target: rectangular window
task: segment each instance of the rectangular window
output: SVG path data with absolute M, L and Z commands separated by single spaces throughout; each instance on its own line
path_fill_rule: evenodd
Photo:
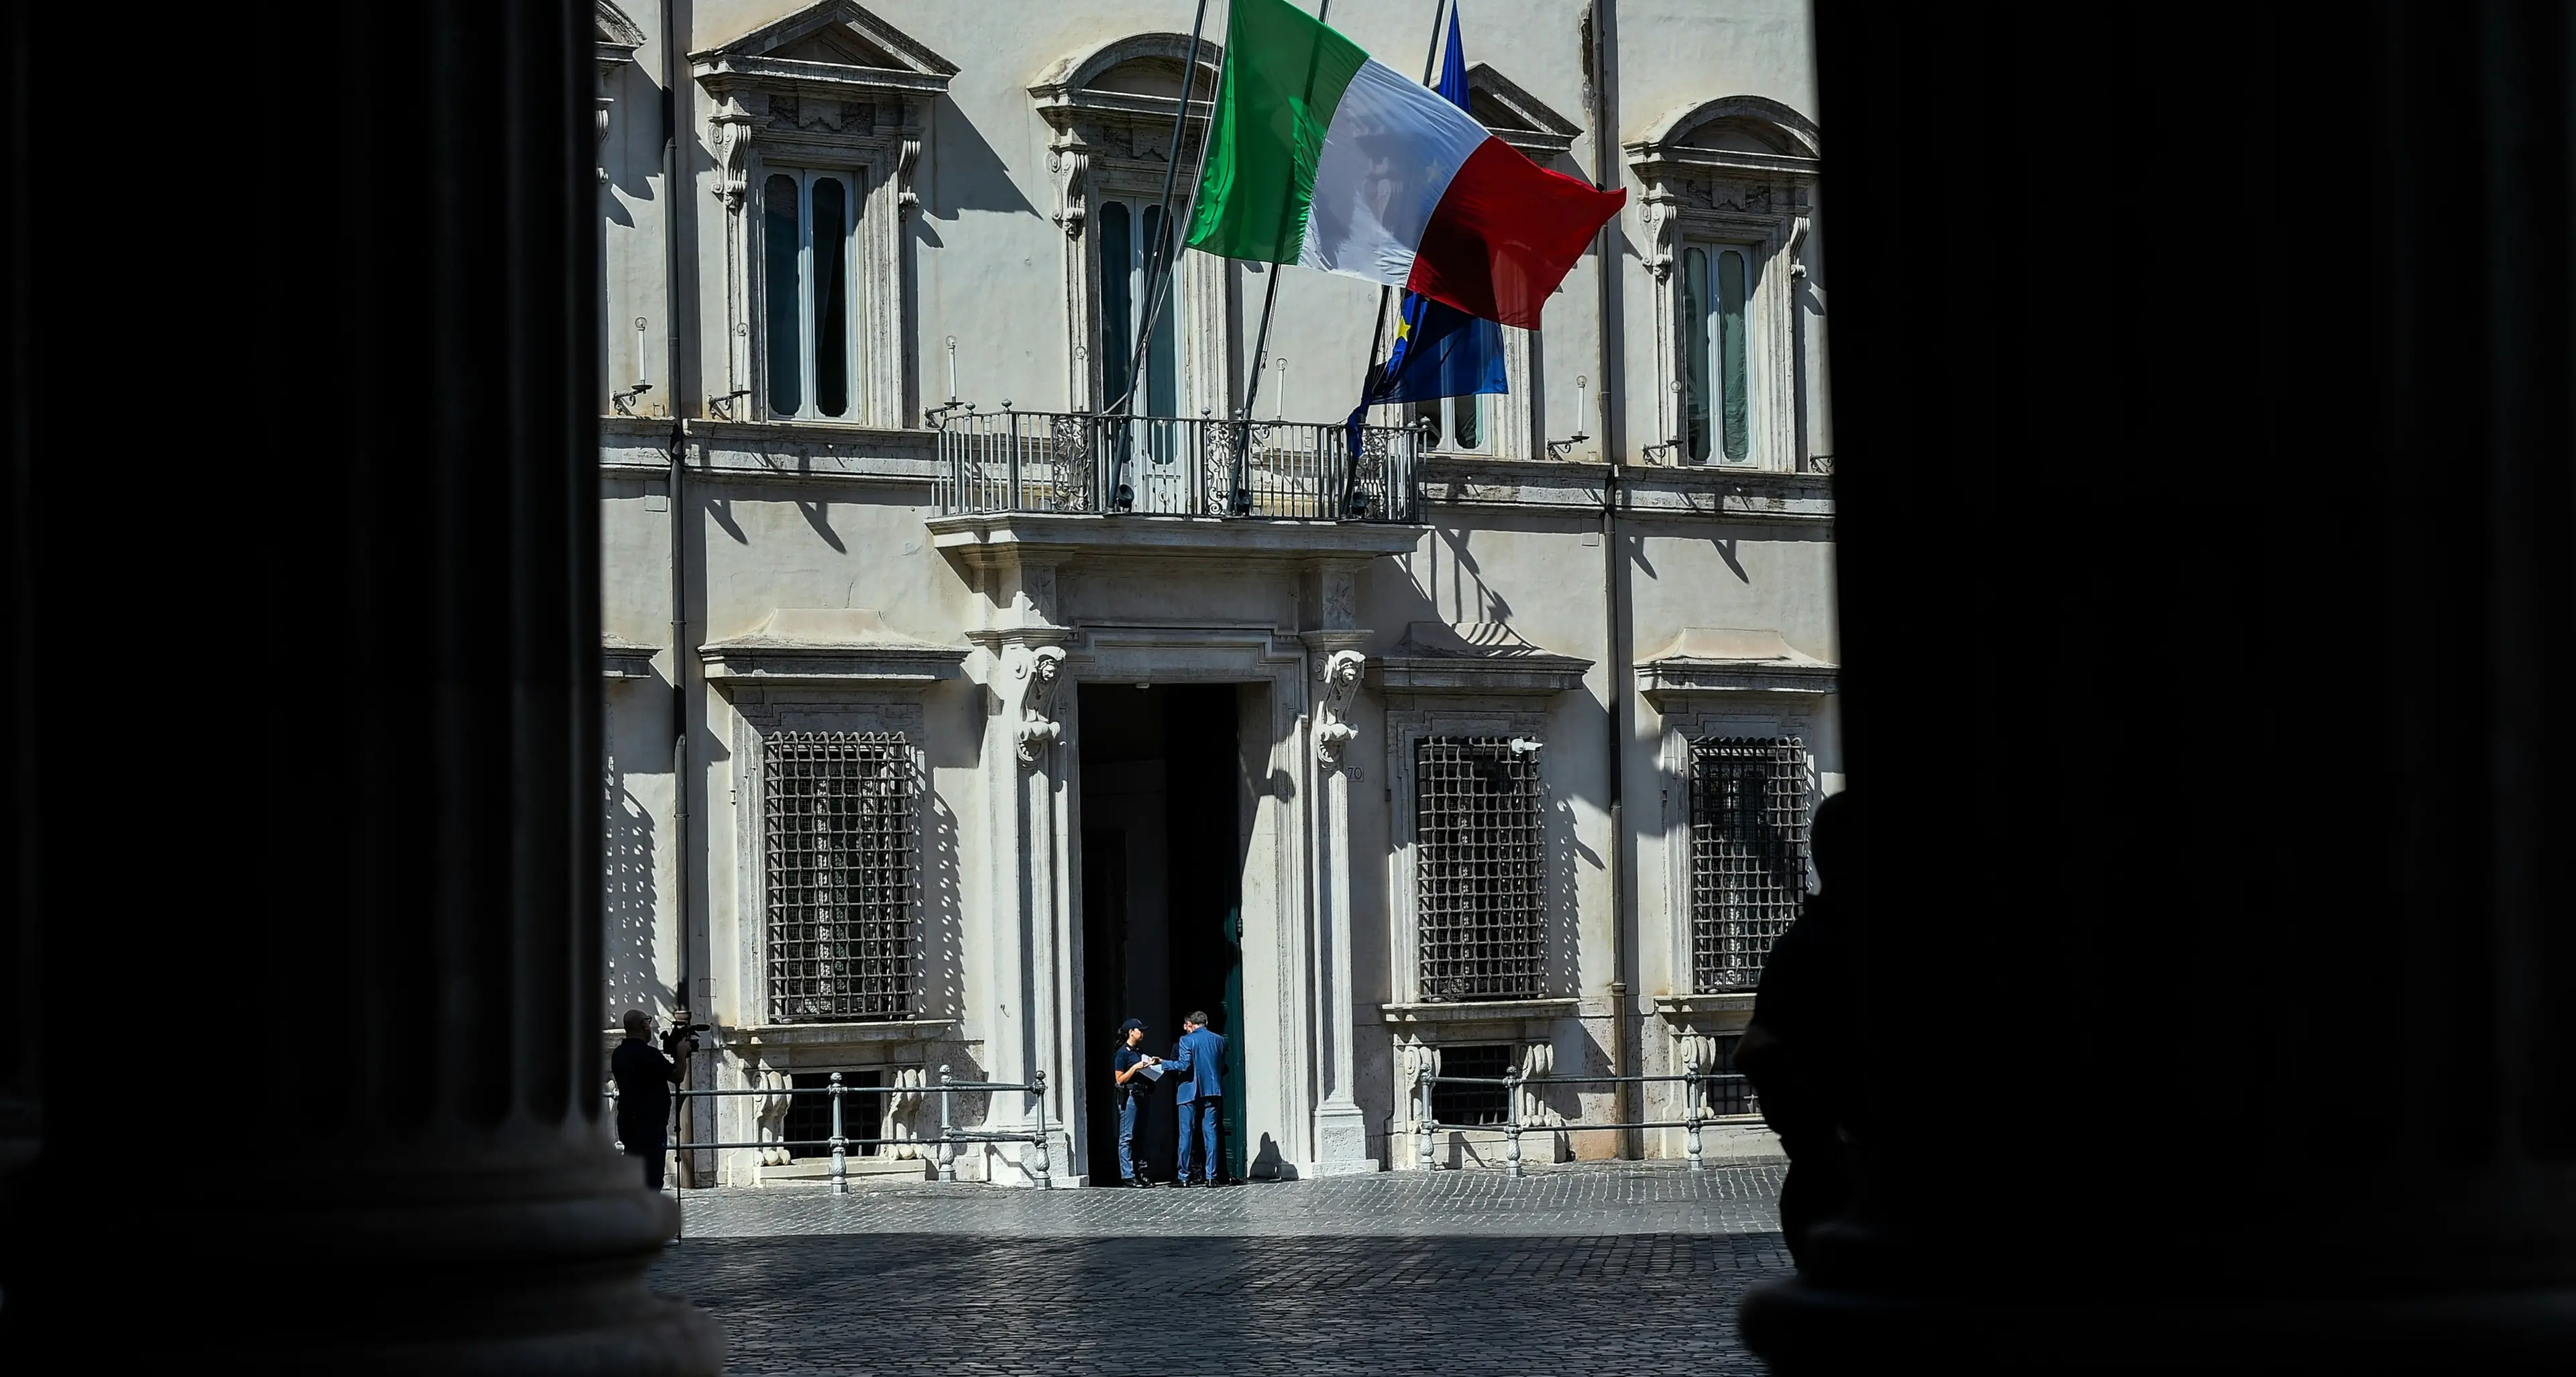
M 1168 418 L 1179 415 L 1176 318 L 1179 313 L 1177 256 L 1172 245 L 1162 244 L 1164 286 L 1157 292 L 1162 304 L 1157 312 L 1147 290 L 1147 266 L 1163 230 L 1159 205 L 1132 208 L 1123 201 L 1103 201 L 1098 212 L 1101 279 L 1100 356 L 1104 391 L 1101 403 L 1104 409 L 1125 395 L 1124 413 Z M 1144 356 L 1142 385 L 1130 392 L 1130 368 L 1136 364 L 1135 343 L 1149 313 L 1153 316 L 1153 330 Z
M 1536 744 L 1504 737 L 1426 737 L 1416 743 L 1415 826 L 1417 937 L 1421 997 L 1426 1000 L 1483 1000 L 1536 997 L 1542 994 L 1546 951 L 1543 835 Z
M 915 1003 L 914 912 L 918 894 L 918 786 L 910 744 L 901 733 L 777 733 L 764 740 L 768 777 L 763 791 L 770 1017 L 776 1022 L 893 1020 L 911 1016 Z
M 780 419 L 853 419 L 851 408 L 857 329 L 853 284 L 856 268 L 856 229 L 862 203 L 860 181 L 854 173 L 783 170 L 770 171 L 763 183 L 760 220 L 764 317 L 762 333 L 769 416 Z
M 1436 1079 L 1432 1086 L 1432 1112 L 1434 1120 L 1441 1125 L 1468 1127 L 1506 1124 L 1509 1114 L 1508 1088 L 1500 1085 L 1454 1083 Z M 1514 1048 L 1507 1045 L 1440 1046 L 1440 1075 L 1499 1081 L 1512 1066 Z
M 1692 923 L 1694 984 L 1699 993 L 1749 989 L 1759 984 L 1763 962 L 1774 939 L 1796 918 L 1806 887 L 1809 806 L 1808 759 L 1799 738 L 1709 738 L 1691 743 Z
M 1710 462 L 1714 455 L 1731 464 L 1750 460 L 1750 409 L 1747 328 L 1751 250 L 1744 246 L 1689 247 L 1684 253 L 1682 314 L 1687 373 L 1686 443 L 1693 462 Z
M 781 1140 L 791 1144 L 790 1155 L 793 1159 L 829 1158 L 832 1117 L 829 1072 L 794 1072 L 790 1078 L 794 1091 L 781 1126 Z M 842 1098 L 842 1134 L 845 1139 L 880 1139 L 885 1096 L 871 1093 L 843 1093 Z M 883 1086 L 883 1070 L 842 1072 L 843 1087 Z M 850 1143 L 846 1149 L 851 1156 L 877 1155 L 878 1145 Z

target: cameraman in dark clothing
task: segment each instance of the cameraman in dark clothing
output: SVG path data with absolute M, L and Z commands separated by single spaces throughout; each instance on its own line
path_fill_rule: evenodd
M 1846 867 L 1858 817 L 1848 792 L 1825 799 L 1814 817 L 1810 844 L 1819 890 L 1806 898 L 1799 918 L 1776 939 L 1767 956 L 1750 1024 L 1738 1045 L 1734 1061 L 1759 1094 L 1761 1111 L 1791 1161 L 1778 1200 L 1782 1233 L 1794 1261 L 1801 1260 L 1809 1229 L 1853 1204 L 1857 1188 L 1855 1157 L 1863 1115 L 1860 1059 L 1861 1009 L 1859 927 Z M 1837 874 L 1846 877 L 1840 890 L 1832 885 Z
M 667 1122 L 671 1103 L 671 1088 L 681 1080 L 680 1064 L 652 1041 L 652 1020 L 644 1011 L 629 1009 L 622 1019 L 626 1038 L 612 1054 L 611 1069 L 618 1091 L 616 1119 L 619 1140 L 628 1155 L 642 1158 L 647 1188 L 659 1191 L 664 1184 Z M 698 1041 L 684 1029 L 674 1029 L 671 1048 L 681 1059 L 695 1053 Z

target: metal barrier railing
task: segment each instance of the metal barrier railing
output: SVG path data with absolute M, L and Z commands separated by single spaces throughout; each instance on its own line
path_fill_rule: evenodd
M 1021 411 L 1006 408 L 999 412 L 948 411 L 938 420 L 939 504 L 942 514 L 995 512 L 1122 513 L 1334 521 L 1407 522 L 1415 519 L 1415 460 L 1422 436 L 1405 427 L 1362 426 L 1356 464 L 1343 424 Z
M 665 1142 L 668 1153 L 744 1149 L 827 1147 L 831 1158 L 831 1194 L 848 1194 L 848 1149 L 858 1147 L 909 1144 L 936 1148 L 933 1164 L 938 1181 L 955 1182 L 955 1146 L 982 1142 L 1018 1142 L 1034 1144 L 1041 1149 L 1027 1167 L 1040 1189 L 1052 1185 L 1046 1148 L 1049 1134 L 1045 1070 L 1034 1071 L 1030 1084 L 954 1080 L 948 1067 L 941 1066 L 936 1085 L 865 1086 L 844 1084 L 842 1072 L 832 1072 L 826 1085 L 672 1090 L 674 1117 L 685 1100 L 749 1097 L 829 1096 L 832 1132 L 821 1139 L 778 1139 L 742 1142 Z M 936 1138 L 851 1137 L 845 1132 L 843 1100 L 852 1095 L 926 1095 L 937 1094 L 940 1105 L 940 1132 Z M 1030 1096 L 1036 1126 L 1026 1131 L 957 1128 L 954 1120 L 953 1099 L 956 1094 L 1020 1092 Z M 613 1111 L 619 1093 L 613 1080 L 604 1089 Z M 676 1171 L 671 1177 L 675 1195 L 680 1190 Z M 666 1137 L 673 1126 L 666 1120 Z
M 1417 1167 L 1436 1171 L 1434 1141 L 1438 1132 L 1501 1132 L 1506 1138 L 1506 1175 L 1524 1177 L 1521 1138 L 1525 1132 L 1558 1133 L 1663 1128 L 1685 1128 L 1688 1169 L 1704 1170 L 1702 1130 L 1708 1126 L 1733 1127 L 1759 1126 L 1763 1121 L 1759 1113 L 1733 1114 L 1702 1113 L 1704 1087 L 1750 1084 L 1741 1072 L 1710 1072 L 1655 1076 L 1524 1076 L 1512 1071 L 1501 1077 L 1446 1076 L 1428 1072 L 1419 1079 L 1416 1132 L 1418 1143 Z M 1685 1118 L 1524 1124 L 1519 1092 L 1532 1087 L 1560 1085 L 1608 1085 L 1682 1082 L 1690 1087 L 1686 1100 L 1691 1112 Z M 1507 1116 L 1502 1124 L 1454 1124 L 1438 1122 L 1434 1108 L 1434 1088 L 1438 1083 L 1504 1087 Z

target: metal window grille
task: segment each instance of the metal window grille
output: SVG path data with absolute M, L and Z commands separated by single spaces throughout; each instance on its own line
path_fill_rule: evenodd
M 770 1013 L 775 1022 L 889 1020 L 911 1015 L 916 990 L 913 923 L 918 884 L 918 789 L 911 748 L 901 733 L 777 733 L 764 741 L 767 775 L 764 797 Z
M 1796 918 L 1804 894 L 1808 862 L 1809 770 L 1806 749 L 1799 738 L 1710 738 L 1692 743 L 1691 778 L 1693 969 L 1696 988 L 1704 992 L 1751 988 L 1759 983 L 1763 963 L 1774 939 Z
M 1432 1086 L 1432 1112 L 1438 1124 L 1457 1126 L 1503 1125 L 1509 1116 L 1508 1089 L 1501 1085 L 1457 1084 L 1437 1079 Z M 1514 1048 L 1507 1045 L 1441 1046 L 1439 1075 L 1493 1079 L 1503 1078 L 1512 1066 Z
M 781 1136 L 786 1142 L 806 1144 L 789 1149 L 793 1158 L 827 1158 L 832 1127 L 831 1096 L 827 1093 L 800 1093 L 789 1096 L 789 1105 L 781 1125 Z M 886 1097 L 875 1094 L 843 1094 L 842 1128 L 845 1139 L 872 1139 L 882 1137 L 882 1113 Z M 791 1087 L 799 1092 L 829 1092 L 830 1072 L 795 1072 L 790 1075 Z M 883 1070 L 845 1072 L 842 1077 L 844 1087 L 882 1087 Z M 852 1155 L 871 1156 L 879 1154 L 879 1144 L 853 1144 L 847 1149 Z
M 1708 1083 L 1708 1095 L 1711 1112 L 1721 1116 L 1748 1116 L 1759 1112 L 1758 1097 L 1749 1081 L 1743 1078 L 1734 1061 L 1741 1041 L 1740 1035 L 1725 1035 L 1715 1038 L 1715 1061 L 1711 1069 L 1719 1078 Z
M 1529 997 L 1541 994 L 1545 960 L 1544 863 L 1536 751 L 1516 748 L 1507 737 L 1426 737 L 1417 742 L 1415 791 L 1418 955 L 1421 994 L 1425 999 L 1462 1001 Z

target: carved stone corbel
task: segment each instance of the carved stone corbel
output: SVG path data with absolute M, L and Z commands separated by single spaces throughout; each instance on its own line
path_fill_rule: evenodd
M 740 213 L 748 190 L 748 154 L 754 120 L 735 95 L 727 95 L 716 113 L 710 119 L 710 145 L 716 153 L 721 175 L 714 192 L 729 213 Z
M 1807 268 L 1802 259 L 1803 246 L 1809 232 L 1810 222 L 1808 217 L 1802 215 L 1794 220 L 1784 251 L 1784 256 L 1789 262 L 1792 279 L 1804 279 L 1807 275 Z
M 1315 745 L 1319 763 L 1327 769 L 1340 768 L 1345 747 L 1356 735 L 1356 730 L 1348 724 L 1347 718 L 1365 669 L 1365 655 L 1355 650 L 1340 650 L 1332 653 L 1322 664 L 1323 695 L 1316 712 Z
M 1675 231 L 1678 218 L 1666 194 L 1650 190 L 1642 206 L 1641 214 L 1648 248 L 1644 264 L 1659 284 L 1669 281 L 1675 265 Z
M 1012 724 L 1017 755 L 1023 766 L 1036 764 L 1062 734 L 1061 724 L 1053 716 L 1054 697 L 1060 682 L 1065 651 L 1055 646 L 1022 647 L 1012 646 L 1004 649 L 1002 691 L 1006 717 Z
M 609 175 L 605 167 L 605 147 L 610 131 L 610 108 L 614 103 L 612 98 L 602 96 L 596 99 L 595 120 L 597 139 L 600 150 L 600 159 L 597 167 L 598 179 L 603 185 L 609 181 Z
M 1089 154 L 1078 148 L 1062 147 L 1050 152 L 1048 167 L 1059 177 L 1060 208 L 1053 219 L 1070 240 L 1080 238 L 1087 210 Z
M 896 145 L 894 169 L 898 188 L 897 203 L 899 215 L 907 215 L 918 209 L 920 202 L 915 185 L 914 174 L 923 146 L 923 141 L 916 129 L 911 131 Z

